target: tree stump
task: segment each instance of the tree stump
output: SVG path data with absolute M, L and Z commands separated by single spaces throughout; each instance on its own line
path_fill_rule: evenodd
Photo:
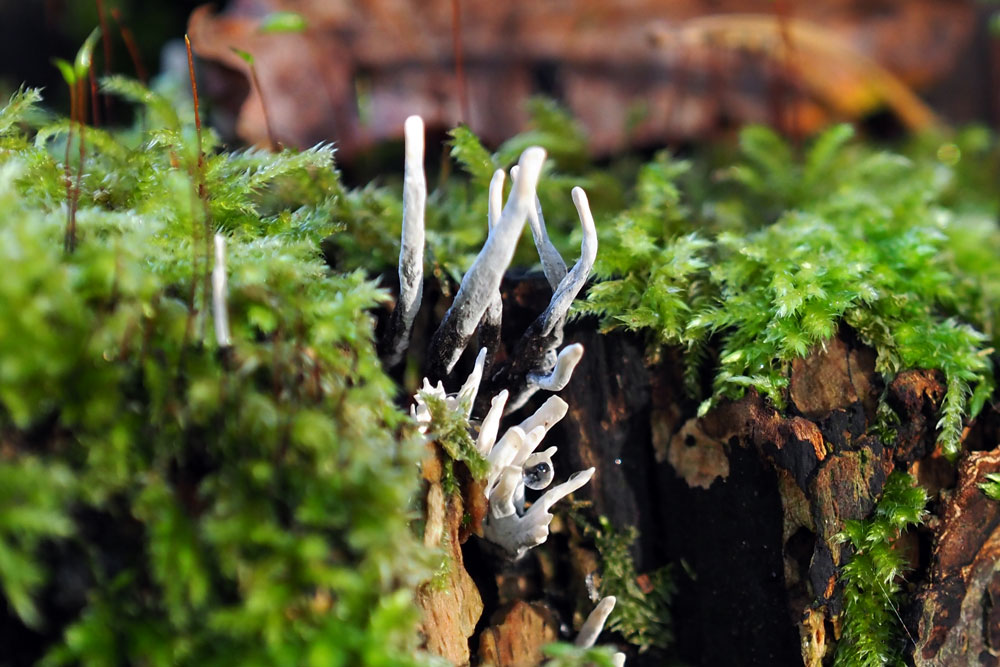
M 586 352 L 569 385 L 560 394 L 571 406 L 545 443 L 557 445 L 556 473 L 596 466 L 595 479 L 575 495 L 619 529 L 634 525 L 641 533 L 632 550 L 640 574 L 673 562 L 677 590 L 672 609 L 675 643 L 671 653 L 688 664 L 767 665 L 830 665 L 840 633 L 843 605 L 839 571 L 853 553 L 837 537 L 848 520 L 870 517 L 892 469 L 908 470 L 929 490 L 931 515 L 925 525 L 896 541 L 912 561 L 900 612 L 912 641 L 906 649 L 917 664 L 999 664 L 1000 620 L 994 605 L 998 593 L 1000 506 L 977 488 L 986 473 L 1000 470 L 996 412 L 989 406 L 967 432 L 966 447 L 983 450 L 964 453 L 955 471 L 934 446 L 943 384 L 933 372 L 906 370 L 887 383 L 875 369 L 876 355 L 847 329 L 790 366 L 788 404 L 780 410 L 751 390 L 741 399 L 723 401 L 699 419 L 696 402 L 682 390 L 682 357 L 669 349 L 652 356 L 640 335 L 598 333 L 594 320 L 582 319 L 568 327 L 566 343 L 583 343 Z M 600 576 L 600 559 L 573 547 L 568 525 L 518 563 L 498 561 L 473 539 L 463 549 L 484 603 L 483 614 L 470 641 L 483 664 L 519 665 L 561 625 L 564 640 L 587 577 Z M 543 280 L 522 276 L 504 281 L 504 341 L 514 340 L 549 298 Z M 893 437 L 887 439 L 878 406 L 881 395 L 898 418 Z M 631 652 L 629 665 L 661 664 L 663 654 Z M 508 649 L 514 642 L 528 647 L 516 657 Z M 523 409 L 528 412 L 546 397 L 538 396 Z

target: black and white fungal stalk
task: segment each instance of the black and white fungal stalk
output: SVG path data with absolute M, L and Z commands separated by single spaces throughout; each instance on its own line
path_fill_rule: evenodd
M 579 344 L 566 347 L 557 354 L 556 350 L 562 344 L 565 324 L 572 302 L 586 283 L 596 258 L 598 243 L 596 229 L 585 192 L 576 186 L 571 193 L 579 216 L 583 232 L 580 257 L 572 269 L 563 276 L 556 286 L 548 307 L 529 327 L 506 362 L 496 369 L 492 369 L 487 384 L 487 389 L 493 390 L 501 386 L 508 387 L 512 395 L 507 410 L 518 410 L 537 390 L 558 391 L 565 387 L 584 351 Z M 552 268 L 552 276 L 556 275 L 558 268 Z M 551 252 L 559 255 L 552 247 Z
M 589 648 L 593 647 L 616 603 L 616 599 L 613 595 L 602 598 L 582 626 L 574 643 L 578 648 Z M 626 655 L 620 652 L 616 652 L 612 657 L 613 664 L 617 667 L 624 667 Z
M 578 186 L 571 193 L 584 232 L 580 258 L 570 271 L 548 237 L 536 188 L 545 157 L 544 149 L 532 146 L 523 152 L 517 166 L 511 169 L 512 190 L 504 206 L 502 194 L 505 177 L 502 169 L 495 172 L 489 187 L 487 218 L 489 233 L 483 248 L 462 280 L 452 304 L 432 338 L 428 355 L 428 375 L 439 380 L 446 378 L 478 330 L 480 343 L 487 346 L 489 363 L 498 345 L 502 311 L 499 287 L 526 222 L 529 222 L 546 278 L 554 292 L 549 305 L 518 342 L 513 355 L 496 370 L 488 363 L 486 385 L 490 396 L 506 388 L 509 393 L 507 412 L 520 408 L 538 390 L 558 391 L 566 385 L 584 350 L 579 346 L 571 346 L 559 352 L 566 320 L 571 304 L 588 279 L 597 252 L 597 235 L 586 194 Z M 403 225 L 399 265 L 400 295 L 381 344 L 381 353 L 388 367 L 399 363 L 406 349 L 422 292 L 426 182 L 423 170 L 423 124 L 419 117 L 412 116 L 406 120 Z
M 439 377 L 448 376 L 471 339 L 499 288 L 503 276 L 511 261 L 530 209 L 533 205 L 535 190 L 545 157 L 545 151 L 538 147 L 530 147 L 523 152 L 519 162 L 522 177 L 512 184 L 511 193 L 476 260 L 464 276 L 453 302 L 432 339 L 429 354 L 432 375 Z
M 480 346 L 485 346 L 489 351 L 499 348 L 502 319 L 502 297 L 498 286 L 491 298 L 478 329 L 478 338 Z M 501 169 L 496 169 L 489 185 L 487 222 L 489 232 L 495 227 L 500 218 L 503 205 L 503 186 L 505 178 L 505 172 Z M 492 354 L 487 358 L 488 366 L 492 366 Z
M 404 175 L 401 247 L 398 272 L 400 287 L 399 297 L 390 320 L 382 352 L 387 366 L 395 366 L 402 358 L 408 346 L 413 323 L 420 306 L 422 297 L 424 248 L 425 242 L 424 217 L 427 192 L 423 163 L 424 159 L 424 125 L 420 116 L 409 116 L 404 123 Z
M 595 473 L 593 468 L 577 472 L 566 481 L 549 488 L 556 476 L 552 460 L 556 447 L 535 452 L 551 427 L 566 414 L 568 405 L 559 397 L 550 397 L 533 415 L 499 435 L 502 416 L 522 406 L 538 389 L 557 391 L 565 387 L 584 352 L 581 344 L 570 345 L 558 352 L 571 303 L 586 282 L 596 256 L 597 234 L 584 191 L 575 187 L 572 194 L 584 233 L 580 258 L 570 271 L 549 239 L 536 190 L 545 157 L 544 149 L 532 146 L 522 153 L 518 166 L 511 169 L 511 193 L 503 204 L 504 171 L 496 171 L 490 183 L 487 214 L 488 238 L 462 281 L 452 304 L 432 338 L 428 355 L 429 376 L 438 380 L 434 386 L 426 377 L 410 411 L 424 433 L 430 433 L 432 417 L 425 396 L 437 396 L 448 409 L 468 419 L 476 409 L 483 415 L 476 437 L 476 449 L 489 462 L 485 491 L 490 506 L 483 524 L 483 536 L 515 559 L 547 539 L 553 515 L 548 511 L 559 500 L 585 485 Z M 406 156 L 402 245 L 399 264 L 400 296 L 381 347 L 388 366 L 397 363 L 405 352 L 421 294 L 426 186 L 423 171 L 423 126 L 418 117 L 410 117 L 405 126 Z M 502 305 L 499 288 L 526 222 L 530 225 L 544 273 L 554 292 L 548 307 L 527 330 L 508 361 L 493 370 L 490 355 L 498 348 Z M 476 333 L 482 346 L 472 371 L 456 395 L 447 394 L 443 383 Z M 524 490 L 546 491 L 529 506 Z
M 478 326 L 481 343 L 489 347 L 498 343 L 501 312 L 499 289 L 500 281 L 512 256 L 526 218 L 529 223 L 545 276 L 555 292 L 548 307 L 522 337 L 508 361 L 496 369 L 489 369 L 487 385 L 490 394 L 505 387 L 511 394 L 506 410 L 513 411 L 521 407 L 537 390 L 557 391 L 565 387 L 583 353 L 583 346 L 571 346 L 557 353 L 563 339 L 563 331 L 571 304 L 588 279 L 595 259 L 598 245 L 596 230 L 586 195 L 580 187 L 573 188 L 572 195 L 583 230 L 580 258 L 570 271 L 548 237 L 540 205 L 535 189 L 544 154 L 540 149 L 528 149 L 522 156 L 520 164 L 511 169 L 512 191 L 506 206 L 500 211 L 504 176 L 501 170 L 496 171 L 490 183 L 488 219 L 490 234 L 477 260 L 463 278 L 459 293 L 432 341 L 430 353 L 430 373 L 438 377 L 447 377 Z M 530 169 L 521 176 L 526 161 Z
M 560 283 L 567 273 L 567 269 L 563 259 L 549 239 L 545 225 L 540 201 L 536 195 L 534 209 L 529 210 L 528 221 L 544 274 L 552 289 L 556 290 Z M 511 168 L 511 178 L 513 182 L 518 176 L 518 165 Z
M 507 391 L 502 391 L 491 400 L 491 408 L 482 421 L 476 439 L 476 448 L 489 464 L 484 492 L 490 504 L 483 525 L 483 537 L 498 546 L 511 557 L 518 558 L 529 549 L 542 543 L 547 539 L 553 515 L 549 511 L 556 502 L 586 484 L 594 474 L 595 469 L 591 468 L 575 473 L 566 481 L 551 488 L 526 508 L 525 489 L 545 490 L 555 478 L 552 458 L 558 448 L 552 447 L 540 452 L 536 450 L 552 426 L 565 416 L 568 406 L 562 399 L 553 395 L 532 415 L 517 425 L 511 427 L 498 439 L 500 421 L 508 396 Z M 444 400 L 448 409 L 469 417 L 481 379 L 486 357 L 486 349 L 482 348 L 471 373 L 456 395 L 447 395 L 441 382 L 433 386 L 425 377 L 422 389 L 415 397 L 411 412 L 423 434 L 431 431 L 432 417 L 424 398 L 428 393 Z

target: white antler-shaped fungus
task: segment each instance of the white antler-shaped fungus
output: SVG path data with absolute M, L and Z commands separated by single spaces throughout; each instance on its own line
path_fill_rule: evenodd
M 569 346 L 557 355 L 555 351 L 563 340 L 565 323 L 572 303 L 587 281 L 596 258 L 598 243 L 596 228 L 585 192 L 576 186 L 571 193 L 578 213 L 583 233 L 580 258 L 560 282 L 551 299 L 549 305 L 524 334 L 507 362 L 492 374 L 488 387 L 507 386 L 512 393 L 506 410 L 511 411 L 518 409 L 539 389 L 561 390 L 569 381 L 583 354 L 582 346 Z
M 476 438 L 476 449 L 488 462 L 484 492 L 490 504 L 483 526 L 483 538 L 496 544 L 512 557 L 520 557 L 529 549 L 545 541 L 552 516 L 548 511 L 559 500 L 587 483 L 594 473 L 594 467 L 577 473 L 566 481 L 548 490 L 526 509 L 525 489 L 540 490 L 547 488 L 554 479 L 553 457 L 558 448 L 552 446 L 536 454 L 536 449 L 553 426 L 566 415 L 569 406 L 560 397 L 552 396 L 530 416 L 517 425 L 510 427 L 497 442 L 499 424 L 508 393 L 503 391 L 493 399 L 490 411 L 483 420 Z M 427 393 L 444 400 L 447 409 L 467 417 L 482 373 L 486 352 L 484 347 L 479 353 L 473 370 L 457 394 L 448 395 L 440 381 L 433 387 L 425 377 L 422 390 L 415 397 L 411 412 L 423 434 L 433 431 L 432 416 L 424 398 Z
M 523 152 L 519 162 L 522 176 L 514 185 L 508 201 L 475 261 L 464 277 L 453 302 L 432 340 L 429 354 L 432 374 L 441 377 L 449 374 L 468 343 L 499 287 L 503 275 L 510 263 L 534 197 L 534 193 L 545 157 L 545 150 L 531 146 Z
M 528 505 L 524 490 L 545 490 L 554 480 L 553 458 L 558 448 L 535 451 L 550 429 L 569 409 L 564 400 L 552 396 L 532 415 L 497 439 L 504 412 L 519 408 L 537 389 L 559 390 L 567 384 L 584 351 L 581 345 L 571 345 L 557 354 L 570 305 L 587 280 L 596 255 L 597 235 L 585 194 L 577 187 L 572 193 L 584 232 L 580 258 L 569 272 L 547 233 L 536 188 L 545 158 L 543 149 L 533 146 L 522 153 L 518 166 L 511 170 L 511 194 L 503 206 L 504 170 L 495 171 L 488 190 L 488 240 L 463 278 L 455 298 L 432 339 L 428 355 L 429 375 L 439 380 L 435 386 L 426 378 L 410 409 L 423 434 L 431 432 L 433 418 L 425 397 L 431 395 L 443 400 L 446 408 L 468 419 L 474 409 L 483 382 L 490 356 L 499 345 L 502 304 L 499 288 L 526 221 L 530 223 L 545 275 L 554 292 L 549 305 L 522 337 L 510 360 L 485 383 L 492 397 L 475 439 L 475 448 L 488 462 L 485 491 L 490 507 L 483 524 L 483 536 L 515 558 L 546 540 L 553 516 L 549 511 L 557 501 L 588 483 L 595 468 L 579 471 Z M 426 184 L 423 169 L 423 124 L 418 116 L 407 118 L 405 129 L 406 149 L 402 244 L 399 263 L 400 295 L 383 341 L 383 351 L 388 366 L 396 364 L 405 352 L 422 292 Z M 471 372 L 456 395 L 446 393 L 442 380 L 450 374 L 477 329 L 482 346 Z
M 550 524 L 554 516 L 549 511 L 556 502 L 585 485 L 591 478 L 595 471 L 593 467 L 574 474 L 566 481 L 550 489 L 531 505 L 523 515 L 515 513 L 499 518 L 488 513 L 483 525 L 484 537 L 503 548 L 506 552 L 518 558 L 531 548 L 544 542 L 548 538 Z

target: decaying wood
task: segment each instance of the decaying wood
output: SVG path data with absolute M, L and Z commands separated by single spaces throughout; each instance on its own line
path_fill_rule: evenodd
M 427 650 L 458 665 L 467 664 L 470 660 L 469 640 L 483 611 L 483 602 L 477 587 L 465 567 L 461 543 L 462 522 L 465 502 L 458 496 L 447 496 L 442 487 L 442 453 L 436 444 L 430 442 L 427 455 L 421 465 L 422 476 L 427 484 L 424 507 L 424 542 L 426 546 L 443 549 L 447 572 L 418 589 L 416 602 L 422 613 L 421 632 L 424 638 L 424 645 Z
M 540 664 L 543 656 L 541 650 L 544 645 L 557 639 L 557 621 L 553 613 L 542 605 L 517 601 L 507 609 L 502 609 L 497 612 L 494 623 L 481 634 L 478 653 L 481 664 L 499 667 L 515 667 Z
M 986 480 L 986 474 L 1000 472 L 1000 447 L 991 451 L 972 452 L 959 466 L 957 486 L 944 501 L 933 549 L 929 576 L 921 587 L 917 605 L 919 617 L 917 646 L 912 656 L 917 666 L 943 665 L 1000 665 L 1000 532 L 1000 503 L 987 497 L 978 485 Z
M 836 537 L 848 520 L 868 518 L 879 499 L 889 472 L 908 468 L 932 494 L 931 517 L 924 529 L 904 535 L 899 543 L 913 558 L 900 613 L 917 644 L 908 648 L 916 664 L 995 664 L 1000 640 L 1000 582 L 1000 504 L 987 498 L 977 486 L 987 473 L 1000 471 L 1000 448 L 966 453 L 956 469 L 935 450 L 935 430 L 944 388 L 939 374 L 917 370 L 901 373 L 886 383 L 875 369 L 875 354 L 847 329 L 790 366 L 789 405 L 781 411 L 752 391 L 739 400 L 723 401 L 701 418 L 694 416 L 698 405 L 681 390 L 682 358 L 668 349 L 651 361 L 642 337 L 621 334 L 599 335 L 592 319 L 568 324 L 565 344 L 584 344 L 587 352 L 561 395 L 570 409 L 545 440 L 560 448 L 553 460 L 557 469 L 597 468 L 591 484 L 576 493 L 594 515 L 606 515 L 619 530 L 635 525 L 641 534 L 632 551 L 640 574 L 672 562 L 686 564 L 674 577 L 678 590 L 672 606 L 676 656 L 692 664 L 820 666 L 831 659 L 840 635 L 843 604 L 838 575 L 850 552 Z M 516 563 L 504 565 L 473 536 L 462 547 L 463 560 L 482 599 L 482 614 L 470 639 L 476 659 L 495 664 L 536 664 L 538 647 L 581 623 L 580 611 L 601 581 L 601 563 L 594 549 L 569 521 L 557 519 L 550 542 Z M 512 354 L 522 330 L 546 304 L 551 290 L 544 276 L 506 277 L 501 284 L 505 315 L 498 364 Z M 969 442 L 981 448 L 1000 434 L 1000 419 L 989 405 L 970 431 Z M 894 440 L 877 438 L 877 400 L 883 395 L 898 417 Z M 629 654 L 629 666 L 662 664 L 662 653 Z M 539 397 L 509 417 L 514 424 L 539 406 Z

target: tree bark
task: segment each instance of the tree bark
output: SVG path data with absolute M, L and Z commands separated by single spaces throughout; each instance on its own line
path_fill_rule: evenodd
M 723 401 L 701 418 L 696 417 L 697 403 L 682 390 L 683 358 L 674 350 L 664 350 L 651 360 L 641 335 L 598 333 L 595 321 L 584 318 L 568 327 L 566 344 L 582 342 L 586 352 L 569 385 L 559 394 L 571 407 L 545 441 L 560 448 L 554 462 L 558 480 L 583 467 L 597 467 L 595 479 L 575 495 L 619 529 L 634 525 L 641 533 L 632 550 L 640 574 L 673 562 L 677 591 L 672 607 L 675 639 L 672 655 L 688 664 L 766 665 L 831 664 L 839 634 L 843 606 L 839 570 L 852 554 L 837 538 L 847 520 L 869 518 L 893 469 L 909 470 L 929 491 L 931 516 L 925 525 L 896 541 L 912 560 L 899 611 L 911 638 L 907 652 L 917 664 L 999 664 L 1000 617 L 995 604 L 1000 589 L 1000 505 L 978 490 L 985 474 L 1000 470 L 997 413 L 990 406 L 967 431 L 966 446 L 971 449 L 954 469 L 935 448 L 935 428 L 945 387 L 937 374 L 917 369 L 901 373 L 886 384 L 875 368 L 876 355 L 847 329 L 790 366 L 788 404 L 780 410 L 751 390 L 741 399 Z M 507 660 L 501 647 L 517 643 L 533 647 L 559 627 L 565 631 L 581 620 L 574 612 L 589 577 L 600 576 L 600 559 L 568 538 L 573 528 L 564 526 L 518 564 L 497 560 L 475 538 L 464 545 L 465 559 L 481 592 L 485 611 L 470 641 L 484 664 L 525 664 L 525 654 Z M 508 347 L 549 297 L 542 281 L 531 278 L 504 281 L 504 339 Z M 876 408 L 882 395 L 899 419 L 893 437 L 885 439 Z M 631 652 L 629 665 L 661 664 L 663 654 Z M 539 395 L 524 409 L 526 414 L 547 397 Z M 601 642 L 615 642 L 607 632 Z

